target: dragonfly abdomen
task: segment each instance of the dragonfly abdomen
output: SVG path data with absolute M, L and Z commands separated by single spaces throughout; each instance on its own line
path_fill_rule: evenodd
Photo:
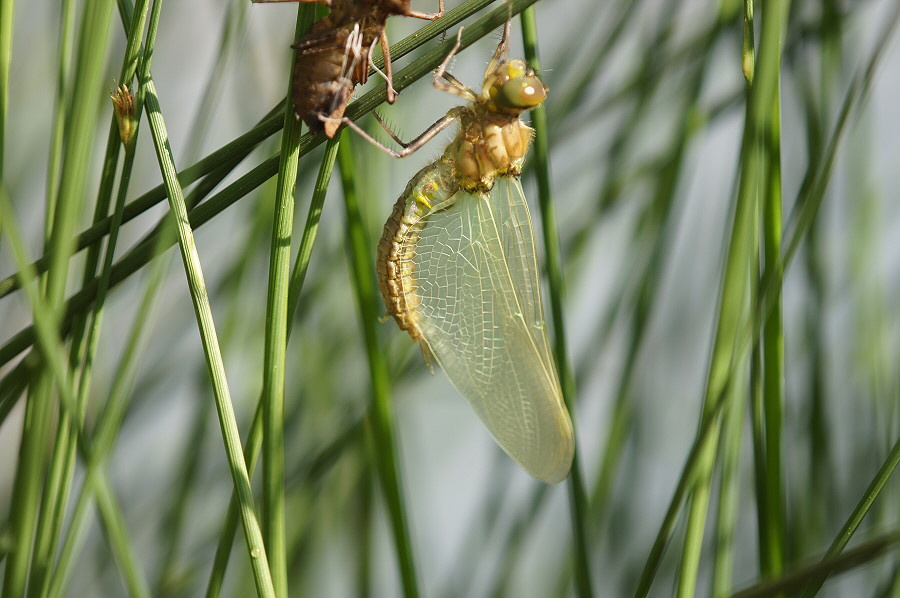
M 423 225 L 418 222 L 410 223 L 404 213 L 407 207 L 406 197 L 401 197 L 395 204 L 394 208 L 385 226 L 383 235 L 378 247 L 378 256 L 377 271 L 380 287 L 388 313 L 393 317 L 401 329 L 407 331 L 415 342 L 419 342 L 423 338 L 415 322 L 416 295 L 409 291 L 415 287 L 414 271 L 412 267 L 412 262 L 419 233 Z
M 389 315 L 393 317 L 401 329 L 407 331 L 415 342 L 421 342 L 423 337 L 417 321 L 418 300 L 414 261 L 419 235 L 425 224 L 428 215 L 448 206 L 452 201 L 458 186 L 454 183 L 452 167 L 441 160 L 425 167 L 415 175 L 395 204 L 391 214 L 386 223 L 378 246 L 377 271 L 379 286 Z

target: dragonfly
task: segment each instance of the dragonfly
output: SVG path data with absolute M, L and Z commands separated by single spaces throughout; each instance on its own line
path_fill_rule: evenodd
M 469 104 L 454 108 L 408 145 L 387 129 L 402 150 L 389 149 L 346 118 L 342 120 L 381 149 L 397 157 L 407 156 L 455 121 L 460 130 L 439 159 L 423 168 L 412 178 L 394 206 L 378 246 L 377 270 L 379 285 L 388 312 L 421 348 L 427 364 L 437 363 L 469 403 L 505 452 L 534 477 L 549 483 L 561 482 L 570 472 L 575 449 L 572 422 L 564 404 L 545 325 L 532 222 L 519 177 L 533 131 L 520 118 L 522 113 L 543 103 L 548 90 L 523 60 L 509 60 L 509 22 L 487 69 L 482 91 L 478 94 L 445 71 L 461 45 L 460 39 L 435 73 L 433 85 L 469 100 Z
M 324 133 L 329 138 L 333 137 L 341 123 L 344 112 L 357 84 L 363 84 L 367 81 L 370 67 L 386 80 L 386 101 L 392 104 L 397 96 L 392 84 L 392 72 L 389 47 L 385 26 L 388 17 L 396 15 L 432 20 L 439 18 L 444 12 L 443 0 L 439 0 L 438 12 L 432 14 L 411 9 L 411 0 L 252 0 L 256 2 L 319 2 L 331 8 L 329 14 L 315 23 L 310 31 L 290 47 L 299 50 L 293 73 L 291 95 L 295 116 L 305 122 L 313 133 Z M 376 44 L 380 44 L 384 60 L 384 71 L 379 70 L 372 61 L 372 52 Z

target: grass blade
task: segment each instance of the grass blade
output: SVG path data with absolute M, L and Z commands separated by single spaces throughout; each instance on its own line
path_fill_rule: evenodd
M 374 324 L 378 321 L 378 299 L 372 265 L 374 260 L 370 252 L 372 246 L 365 232 L 357 198 L 352 154 L 348 133 L 344 133 L 338 152 L 338 160 L 344 194 L 353 281 L 370 370 L 372 401 L 367 418 L 367 428 L 370 434 L 374 457 L 388 508 L 405 598 L 416 598 L 419 594 L 415 560 L 402 490 L 390 404 L 390 384 L 387 363 L 378 342 Z
M 576 393 L 574 375 L 569 361 L 565 330 L 564 311 L 565 291 L 556 218 L 550 185 L 548 127 L 545 107 L 539 106 L 530 113 L 535 132 L 534 148 L 535 168 L 542 225 L 544 250 L 547 262 L 547 274 L 554 335 L 554 354 L 564 400 L 570 412 L 574 415 Z M 573 551 L 575 563 L 575 585 L 579 596 L 583 598 L 593 596 L 590 572 L 585 520 L 587 508 L 587 501 L 577 447 L 568 484 L 573 537 Z M 529 7 L 521 15 L 526 60 L 531 67 L 539 71 L 540 64 L 537 52 L 537 25 L 533 7 Z

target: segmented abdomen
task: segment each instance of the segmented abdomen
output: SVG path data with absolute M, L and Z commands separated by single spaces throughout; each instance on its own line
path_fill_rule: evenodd
M 428 215 L 451 204 L 457 189 L 454 168 L 445 162 L 438 161 L 425 167 L 414 176 L 395 204 L 384 228 L 382 237 L 379 243 L 376 267 L 379 285 L 388 313 L 393 317 L 401 329 L 406 330 L 414 341 L 419 342 L 423 340 L 417 321 L 418 296 L 413 260 L 420 231 L 425 225 Z

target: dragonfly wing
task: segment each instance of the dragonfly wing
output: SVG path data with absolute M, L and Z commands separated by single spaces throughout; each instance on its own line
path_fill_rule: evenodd
M 455 387 L 466 397 L 501 447 L 529 473 L 547 482 L 559 482 L 569 474 L 574 446 L 571 422 L 563 402 L 543 321 L 538 274 L 530 216 L 517 179 L 498 179 L 490 196 L 459 191 L 450 206 L 427 215 L 416 245 L 414 264 L 417 300 L 416 316 L 425 342 Z
M 543 316 L 539 270 L 537 261 L 531 217 L 519 179 L 511 178 L 502 178 L 497 181 L 491 194 L 494 200 L 491 204 L 513 288 L 519 301 L 519 307 L 527 325 L 534 330 L 534 340 L 543 362 L 547 364 L 551 371 L 549 375 L 556 376 Z

